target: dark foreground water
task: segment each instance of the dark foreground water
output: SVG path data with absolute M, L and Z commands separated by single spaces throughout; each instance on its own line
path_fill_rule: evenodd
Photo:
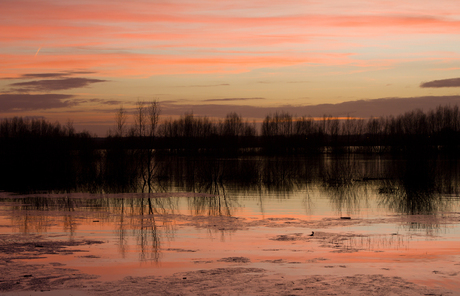
M 444 157 L 428 158 L 421 157 L 405 158 L 350 156 L 334 157 L 326 155 L 312 158 L 300 157 L 194 158 L 156 158 L 150 178 L 140 177 L 135 187 L 105 183 L 69 191 L 61 190 L 23 194 L 0 192 L 0 245 L 24 244 L 45 241 L 98 241 L 94 244 L 80 245 L 77 252 L 26 253 L 22 250 L 13 255 L 0 248 L 0 258 L 5 262 L 20 260 L 45 264 L 61 264 L 107 280 L 121 279 L 127 276 L 168 275 L 178 272 L 237 266 L 262 268 L 280 276 L 379 274 L 386 276 L 400 276 L 410 281 L 431 287 L 440 286 L 460 292 L 460 212 L 459 208 L 460 163 L 457 159 Z

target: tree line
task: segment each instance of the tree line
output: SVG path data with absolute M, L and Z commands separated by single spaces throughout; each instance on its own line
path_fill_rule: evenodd
M 226 117 L 217 121 L 204 116 L 197 116 L 192 113 L 187 113 L 176 119 L 171 118 L 160 121 L 161 107 L 158 101 L 144 102 L 138 101 L 135 110 L 131 114 L 121 106 L 115 114 L 115 126 L 104 139 L 96 139 L 87 132 L 77 133 L 70 121 L 65 125 L 58 123 L 51 123 L 43 119 L 31 119 L 19 117 L 0 119 L 0 136 L 4 149 L 13 143 L 39 140 L 43 143 L 65 145 L 83 149 L 89 145 L 93 145 L 97 148 L 146 149 L 146 159 L 150 159 L 151 149 L 173 153 L 198 152 L 213 153 L 250 151 L 260 153 L 356 152 L 390 152 L 418 149 L 456 149 L 459 144 L 460 120 L 460 111 L 457 105 L 441 106 L 426 112 L 418 109 L 396 116 L 374 117 L 367 119 L 348 116 L 343 118 L 326 115 L 320 118 L 305 116 L 298 117 L 287 112 L 278 112 L 266 115 L 261 123 L 251 122 L 234 112 L 228 113 Z
M 138 103 L 138 108 L 134 115 L 134 124 L 129 128 L 126 123 L 129 114 L 121 107 L 116 114 L 116 130 L 110 133 L 109 138 L 119 139 L 124 137 L 125 141 L 137 147 L 147 145 L 151 148 L 179 152 L 200 150 L 204 152 L 243 149 L 257 149 L 258 153 L 262 152 L 273 153 L 332 152 L 391 152 L 418 149 L 450 149 L 459 145 L 458 136 L 460 129 L 460 111 L 457 105 L 451 106 L 440 106 L 427 112 L 417 109 L 397 116 L 373 117 L 367 119 L 348 116 L 340 118 L 328 115 L 318 118 L 307 116 L 299 117 L 284 111 L 266 115 L 261 123 L 250 122 L 235 112 L 229 112 L 224 119 L 216 120 L 188 113 L 176 119 L 169 118 L 159 122 L 158 117 L 160 110 L 159 103 L 155 101 L 147 104 Z M 143 133 L 142 129 L 148 129 L 148 134 Z M 144 139 L 149 137 L 150 143 Z
M 157 101 L 137 103 L 135 112 L 128 113 L 122 106 L 115 115 L 115 129 L 105 138 L 97 138 L 86 132 L 76 132 L 71 121 L 64 125 L 49 122 L 43 119 L 14 117 L 0 121 L 0 190 L 75 190 L 79 188 L 90 192 L 102 186 L 118 192 L 137 190 L 150 192 L 155 178 L 168 178 L 168 174 L 163 172 L 160 164 L 163 154 L 233 156 L 244 154 L 280 155 L 289 154 L 316 155 L 323 153 L 396 153 L 410 155 L 445 152 L 455 155 L 460 151 L 460 111 L 458 106 L 441 106 L 426 112 L 416 110 L 399 115 L 365 119 L 361 118 L 324 116 L 320 119 L 306 116 L 297 117 L 284 111 L 267 115 L 261 123 L 250 122 L 234 112 L 229 113 L 224 119 L 217 121 L 189 113 L 177 118 L 160 121 L 161 107 Z

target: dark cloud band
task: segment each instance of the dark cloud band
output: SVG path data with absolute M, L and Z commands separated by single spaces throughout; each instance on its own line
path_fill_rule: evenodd
M 420 87 L 425 88 L 434 88 L 453 87 L 460 87 L 460 78 L 453 78 L 451 79 L 435 80 L 433 81 L 425 82 L 420 85 Z
M 85 74 L 83 75 L 90 74 L 94 74 L 97 72 L 87 71 L 67 71 L 63 72 L 45 73 L 31 73 L 23 74 L 18 77 L 11 77 L 3 78 L 1 79 L 8 80 L 15 80 L 22 79 L 20 80 L 33 79 L 54 78 L 61 78 L 70 76 L 74 75 L 78 75 Z
M 84 87 L 94 83 L 103 82 L 107 80 L 94 79 L 84 78 L 80 78 L 74 77 L 76 78 L 53 79 L 43 80 L 38 80 L 23 82 L 19 82 L 10 84 L 9 86 L 13 87 L 14 90 L 18 92 L 37 91 L 50 91 L 65 90 Z
M 231 85 L 227 83 L 223 83 L 221 84 L 217 84 L 201 85 L 196 85 L 180 86 L 183 87 L 197 88 L 214 87 L 227 86 Z
M 69 107 L 76 104 L 68 100 L 73 97 L 73 95 L 59 94 L 40 94 L 36 95 L 24 94 L 0 94 L 0 112 L 26 111 L 29 110 L 38 110 Z
M 264 118 L 266 115 L 281 111 L 288 112 L 296 116 L 305 116 L 320 117 L 324 115 L 329 115 L 338 117 L 351 116 L 367 118 L 371 116 L 380 117 L 380 116 L 397 115 L 417 109 L 425 111 L 435 108 L 440 105 L 460 105 L 460 96 L 427 96 L 423 97 L 395 98 L 384 98 L 368 100 L 349 101 L 335 104 L 323 104 L 303 106 L 287 105 L 276 107 L 261 107 L 237 104 L 233 105 L 215 104 L 203 104 L 197 105 L 166 103 L 162 102 L 162 115 L 182 115 L 187 112 L 192 112 L 197 115 L 215 117 L 224 117 L 230 112 L 235 112 L 247 118 Z
M 255 98 L 231 98 L 213 99 L 208 99 L 203 101 L 208 102 L 215 102 L 232 101 L 239 101 L 256 100 L 265 100 L 265 98 L 257 97 L 253 97 Z

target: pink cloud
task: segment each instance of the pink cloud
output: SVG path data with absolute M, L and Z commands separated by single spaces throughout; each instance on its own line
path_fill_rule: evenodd
M 0 76 L 36 68 L 41 70 L 85 68 L 98 70 L 110 75 L 143 75 L 185 73 L 238 72 L 261 68 L 308 64 L 337 65 L 350 65 L 362 67 L 387 65 L 397 62 L 395 57 L 388 59 L 382 57 L 360 58 L 360 48 L 380 46 L 381 52 L 385 51 L 381 44 L 383 39 L 393 41 L 394 36 L 413 38 L 414 35 L 451 34 L 457 35 L 460 30 L 460 23 L 454 11 L 443 9 L 442 4 L 436 5 L 435 13 L 431 13 L 433 6 L 414 5 L 411 11 L 404 4 L 399 12 L 378 2 L 369 2 L 369 7 L 363 7 L 353 1 L 342 5 L 343 9 L 339 10 L 329 3 L 307 3 L 295 0 L 282 1 L 233 1 L 229 3 L 210 1 L 109 1 L 95 0 L 90 2 L 45 0 L 38 5 L 35 1 L 23 0 L 5 0 L 0 3 L 3 19 L 0 28 L 0 42 L 4 43 L 2 54 L 9 57 Z M 418 53 L 399 56 L 400 61 L 408 61 Z M 34 53 L 43 46 L 36 60 L 29 60 L 29 54 Z M 391 43 L 394 47 L 400 44 Z M 416 50 L 422 52 L 423 47 Z
M 261 13 L 247 12 L 247 5 L 240 3 L 233 5 L 232 9 L 239 14 L 226 14 L 220 9 L 224 5 L 197 1 L 194 5 L 178 1 L 174 3 L 148 2 L 111 2 L 109 6 L 103 1 L 96 1 L 80 5 L 76 2 L 42 1 L 39 6 L 32 2 L 19 0 L 14 2 L 8 1 L 0 6 L 6 19 L 4 25 L 22 26 L 26 32 L 37 33 L 37 28 L 44 26 L 60 34 L 64 31 L 82 31 L 81 37 L 95 36 L 99 36 L 104 39 L 114 37 L 106 33 L 110 31 L 122 38 L 132 38 L 136 36 L 144 39 L 150 35 L 156 36 L 163 40 L 171 40 L 168 34 L 179 38 L 189 34 L 196 36 L 202 34 L 202 40 L 209 39 L 209 34 L 218 34 L 222 37 L 239 32 L 240 35 L 258 36 L 283 30 L 282 35 L 295 36 L 295 32 L 302 31 L 306 34 L 324 33 L 333 34 L 332 30 L 340 29 L 340 36 L 346 31 L 360 27 L 360 31 L 350 31 L 349 34 L 364 34 L 364 36 L 374 36 L 378 34 L 436 33 L 445 34 L 456 34 L 460 26 L 459 21 L 444 14 L 434 15 L 420 12 L 404 15 L 389 13 L 377 15 L 359 10 L 350 11 L 344 14 L 331 13 L 326 10 L 316 13 L 310 13 L 306 6 L 300 5 L 298 10 L 287 13 L 277 12 L 279 5 L 266 4 Z M 92 33 L 84 28 L 91 23 Z
M 120 53 L 60 55 L 41 53 L 36 59 L 32 54 L 27 57 L 20 55 L 0 55 L 0 59 L 6 61 L 2 66 L 11 71 L 4 71 L 3 78 L 11 77 L 13 73 L 23 74 L 29 72 L 29 68 L 42 72 L 51 71 L 50 69 L 57 71 L 64 71 L 70 69 L 98 69 L 102 72 L 106 71 L 115 76 L 145 75 L 183 73 L 239 72 L 261 67 L 280 67 L 308 63 L 318 63 L 334 65 L 350 63 L 349 56 L 345 54 L 328 54 L 314 53 L 294 54 L 290 56 L 272 54 L 268 55 L 239 55 L 231 56 L 223 55 L 188 57 L 182 56 Z

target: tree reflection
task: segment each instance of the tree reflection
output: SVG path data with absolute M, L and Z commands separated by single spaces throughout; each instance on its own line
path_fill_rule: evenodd
M 170 238 L 174 236 L 175 224 L 164 217 L 177 213 L 177 199 L 166 197 L 158 198 L 148 194 L 134 196 L 129 194 L 124 197 L 107 197 L 103 195 L 98 195 L 87 198 L 83 196 L 73 196 L 51 197 L 44 195 L 34 195 L 12 198 L 11 200 L 20 205 L 13 207 L 11 218 L 21 233 L 39 232 L 47 232 L 56 227 L 61 227 L 64 232 L 69 234 L 70 240 L 81 224 L 99 223 L 103 226 L 107 224 L 117 224 L 118 242 L 120 252 L 124 257 L 128 249 L 131 237 L 135 239 L 136 245 L 139 249 L 140 261 L 150 260 L 155 262 L 159 262 L 161 247 L 161 237 Z
M 262 181 L 264 185 L 268 192 L 291 192 L 299 188 L 301 184 L 301 167 L 300 162 L 292 161 L 292 158 L 284 157 L 272 157 L 264 159 L 262 171 Z
M 341 215 L 352 215 L 368 207 L 370 201 L 375 195 L 379 204 L 390 210 L 409 215 L 427 214 L 432 215 L 449 210 L 454 204 L 453 199 L 459 196 L 460 180 L 460 167 L 456 159 L 416 155 L 411 158 L 367 157 L 352 154 L 303 156 L 226 158 L 210 157 L 172 157 L 157 154 L 151 162 L 156 166 L 147 179 L 137 174 L 134 150 L 106 151 L 106 159 L 113 159 L 113 163 L 103 163 L 91 168 L 91 174 L 100 171 L 103 177 L 98 177 L 90 184 L 86 179 L 78 189 L 74 182 L 67 188 L 57 187 L 50 197 L 45 194 L 21 195 L 10 200 L 19 203 L 12 212 L 11 219 L 25 233 L 33 231 L 39 232 L 46 231 L 59 224 L 65 232 L 71 235 L 77 230 L 81 221 L 88 223 L 98 219 L 102 223 L 117 223 L 120 253 L 125 254 L 134 237 L 143 260 L 158 261 L 163 239 L 175 237 L 175 222 L 166 216 L 178 214 L 178 198 L 158 197 L 154 194 L 173 192 L 197 193 L 186 198 L 187 208 L 192 217 L 201 216 L 210 221 L 215 217 L 225 219 L 237 215 L 244 199 L 253 199 L 260 208 L 260 213 L 265 214 L 265 204 L 268 198 L 288 199 L 300 192 L 306 196 L 303 200 L 306 211 L 311 212 L 318 200 L 325 197 L 330 201 L 331 208 Z M 427 229 L 437 223 L 433 220 L 425 225 L 420 221 L 411 221 L 410 227 Z M 81 191 L 96 193 L 90 196 L 74 194 Z M 140 193 L 150 190 L 152 194 Z M 215 228 L 222 233 L 228 231 Z
M 233 209 L 236 207 L 236 200 L 227 193 L 227 182 L 229 179 L 229 171 L 235 170 L 234 166 L 225 161 L 220 161 L 217 159 L 211 159 L 202 165 L 196 165 L 191 179 L 188 183 L 194 182 L 194 192 L 208 193 L 214 196 L 199 196 L 193 197 L 188 199 L 188 203 L 191 210 L 195 215 L 220 216 L 232 216 Z
M 356 161 L 352 155 L 346 155 L 342 157 L 327 158 L 323 166 L 322 166 L 320 187 L 329 198 L 333 207 L 337 212 L 341 216 L 345 211 L 347 215 L 354 213 L 360 209 L 363 202 L 366 202 L 369 194 L 368 183 L 363 180 L 374 179 L 375 177 L 371 178 L 367 171 L 362 169 L 360 162 Z
M 447 205 L 441 195 L 444 190 L 442 183 L 438 183 L 436 174 L 437 166 L 442 164 L 435 159 L 418 158 L 416 159 L 410 159 L 402 161 L 393 162 L 393 167 L 391 172 L 395 178 L 387 179 L 382 184 L 379 190 L 381 198 L 381 203 L 390 209 L 397 212 L 411 215 L 424 214 L 433 214 L 446 209 Z M 443 169 L 444 175 L 446 172 Z

